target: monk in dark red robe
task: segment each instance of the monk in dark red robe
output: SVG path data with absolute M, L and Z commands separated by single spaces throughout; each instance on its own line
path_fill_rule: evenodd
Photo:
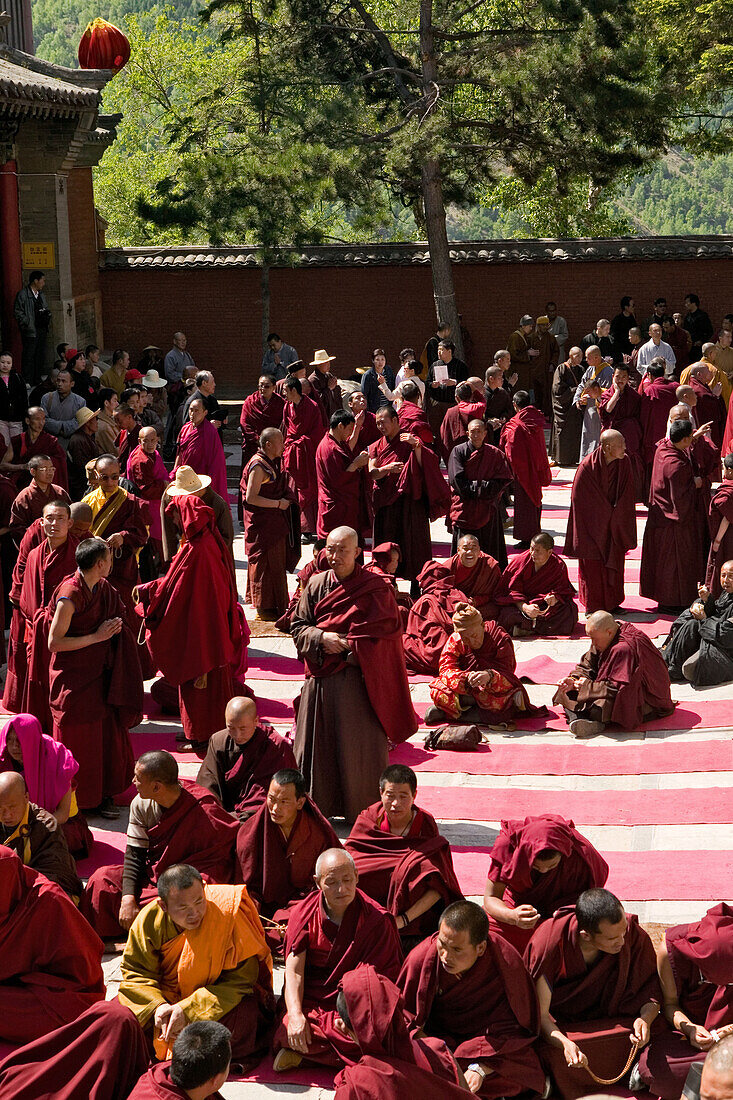
M 176 458 L 174 471 L 183 466 L 190 466 L 197 474 L 210 476 L 213 490 L 225 500 L 228 500 L 226 460 L 222 444 L 217 429 L 207 417 L 207 412 L 202 398 L 196 398 L 189 403 L 189 422 L 184 424 L 178 437 Z
M 276 392 L 272 375 L 264 374 L 259 377 L 257 390 L 244 400 L 240 417 L 240 426 L 242 434 L 242 469 L 259 448 L 259 436 L 266 427 L 281 428 L 285 406 L 284 398 Z
M 419 389 L 409 380 L 401 385 L 402 402 L 399 411 L 400 430 L 419 438 L 423 445 L 433 450 L 443 458 L 447 457 L 441 450 L 441 440 L 436 440 L 424 409 L 419 405 Z
M 327 356 L 321 359 L 317 358 L 309 365 L 317 368 L 308 377 L 308 381 L 325 412 L 327 422 L 333 414 L 343 408 L 343 395 L 336 376 L 330 371 L 329 366 L 334 357 Z M 317 356 L 321 353 L 317 352 Z
M 499 834 L 491 850 L 491 860 L 483 905 L 488 914 L 492 930 L 506 938 L 520 951 L 524 951 L 536 928 L 563 906 L 574 905 L 581 893 L 590 888 L 604 886 L 608 876 L 608 865 L 589 841 L 576 830 L 573 822 L 555 815 L 542 815 L 521 820 L 502 821 Z
M 440 427 L 441 439 L 446 452 L 449 456 L 455 445 L 467 442 L 467 428 L 470 421 L 476 419 L 486 419 L 486 400 L 483 396 L 478 394 L 468 382 L 461 382 L 456 387 L 455 394 L 456 406 L 448 407 Z
M 46 503 L 59 499 L 70 505 L 70 498 L 67 491 L 53 480 L 55 472 L 47 455 L 38 455 L 30 460 L 31 483 L 17 494 L 11 508 L 10 523 L 10 533 L 18 546 L 23 535 L 35 520 L 41 517 Z
M 720 387 L 711 388 L 714 373 L 707 364 L 702 362 L 692 366 L 688 384 L 696 395 L 697 401 L 695 412 L 698 425 L 710 423 L 710 433 L 712 441 L 718 449 L 722 447 L 727 419 L 727 415 L 725 401 L 719 392 L 714 391 Z
M 413 598 L 399 589 L 395 578 L 401 559 L 401 551 L 399 545 L 395 542 L 384 542 L 373 546 L 371 561 L 367 562 L 364 567 L 367 571 L 372 572 L 390 584 L 398 604 L 404 629 L 409 611 L 413 604 Z
M 571 636 L 578 621 L 578 613 L 574 588 L 570 582 L 566 564 L 554 551 L 554 540 L 549 534 L 542 532 L 532 538 L 529 550 L 513 557 L 502 574 L 500 587 L 495 597 L 499 606 L 498 621 L 510 635 L 517 637 L 537 635 L 544 636 Z
M 504 426 L 501 433 L 501 447 L 505 452 L 514 476 L 514 521 L 513 532 L 519 546 L 524 546 L 541 530 L 542 488 L 551 484 L 552 478 L 548 460 L 544 434 L 545 418 L 542 412 L 530 403 L 529 393 L 520 389 L 513 397 L 515 413 Z
M 604 391 L 598 404 L 598 413 L 603 430 L 616 430 L 623 436 L 626 446 L 626 453 L 633 468 L 636 500 L 641 501 L 645 500 L 644 471 L 642 452 L 643 446 L 643 430 L 641 420 L 642 399 L 629 383 L 629 369 L 624 365 L 618 365 L 614 368 L 613 385 Z
M 68 473 L 66 455 L 57 438 L 45 430 L 46 413 L 40 406 L 29 408 L 25 421 L 27 426 L 21 434 L 13 436 L 0 464 L 0 472 L 8 475 L 16 487 L 16 493 L 27 486 L 32 478 L 27 470 L 30 459 L 38 455 L 49 456 L 54 467 L 53 481 L 68 491 Z
M 526 951 L 525 960 L 536 985 L 541 1015 L 540 1057 L 553 1078 L 557 1092 L 565 1100 L 577 1100 L 595 1086 L 584 1067 L 589 1065 L 598 1077 L 614 1078 L 623 1068 L 631 1050 L 630 1039 L 635 1037 L 643 1047 L 648 1043 L 652 1026 L 660 1011 L 661 995 L 654 949 L 648 934 L 642 930 L 635 915 L 626 914 L 617 898 L 604 889 L 584 891 L 574 908 L 565 907 L 539 926 Z
M 486 443 L 487 428 L 483 421 L 475 420 L 468 425 L 468 442 L 454 447 L 448 462 L 448 473 L 452 494 L 450 517 L 453 528 L 453 552 L 462 534 L 473 533 L 478 539 L 481 550 L 493 556 L 503 569 L 508 562 L 499 505 L 500 497 L 512 481 L 512 473 L 506 458 L 498 448 Z
M 625 453 L 625 442 L 620 433 L 611 431 L 602 433 L 599 446 L 580 462 L 573 482 L 563 555 L 579 558 L 579 597 L 587 613 L 599 610 L 616 610 L 624 601 L 624 569 L 626 552 L 637 545 L 633 468 Z
M 231 1074 L 237 1074 L 237 1064 L 232 1065 L 232 1043 L 236 1041 L 231 1031 L 221 1021 L 199 1020 L 186 1025 L 173 1043 L 169 1061 L 158 1062 L 142 1076 L 130 1094 L 130 1100 L 189 1100 L 193 1096 L 203 1096 L 208 1100 L 223 1100 L 219 1090 Z
M 444 1039 L 455 1056 L 473 1093 L 490 1100 L 525 1093 L 542 1094 L 546 1078 L 534 1048 L 539 1031 L 539 1012 L 533 984 L 520 956 L 510 944 L 490 931 L 485 913 L 474 902 L 458 901 L 442 912 L 438 933 L 416 946 L 406 959 L 398 980 L 408 1010 L 425 1034 Z
M 316 861 L 323 851 L 342 846 L 330 824 L 306 793 L 303 776 L 297 770 L 285 769 L 275 773 L 269 785 L 266 801 L 239 829 L 237 847 L 240 877 L 263 917 L 266 937 L 271 950 L 281 950 L 285 930 L 293 910 L 312 890 Z
M 140 430 L 139 443 L 131 452 L 127 465 L 127 477 L 133 483 L 137 495 L 147 503 L 147 516 L 150 539 L 159 563 L 162 559 L 162 543 L 161 500 L 170 482 L 170 475 L 158 450 L 159 437 L 155 428 L 151 426 L 145 426 Z
M 317 520 L 318 484 L 316 469 L 316 450 L 326 431 L 322 406 L 317 401 L 303 394 L 300 379 L 285 379 L 285 395 L 286 401 L 283 414 L 282 429 L 284 436 L 284 445 L 282 464 L 296 487 L 301 514 L 301 525 L 303 532 L 315 535 Z
M 641 396 L 640 420 L 642 429 L 642 456 L 645 467 L 645 486 L 647 493 L 651 477 L 651 470 L 657 443 L 665 436 L 667 428 L 667 419 L 670 411 L 677 402 L 676 392 L 677 386 L 676 378 L 665 378 L 665 365 L 659 364 L 648 366 L 646 377 L 649 380 Z
M 354 415 L 356 419 L 355 429 L 358 434 L 357 444 L 360 449 L 368 448 L 381 438 L 375 415 L 367 407 L 367 399 L 360 389 L 356 389 L 349 395 L 348 402 L 349 409 Z
M 418 577 L 421 593 L 408 612 L 403 641 L 406 664 L 410 672 L 435 675 L 438 670 L 440 656 L 447 641 L 453 631 L 452 615 L 458 605 L 466 601 L 466 597 L 452 577 L 448 562 L 428 561 Z
M 284 613 L 275 623 L 277 629 L 285 633 L 290 633 L 292 617 L 299 603 L 303 591 L 309 579 L 317 572 L 321 572 L 328 568 L 328 561 L 324 549 L 319 550 L 314 545 L 314 556 L 297 574 L 297 582 L 295 590 Z
M 301 554 L 300 517 L 296 492 L 289 476 L 281 464 L 284 440 L 279 428 L 271 428 L 263 430 L 258 451 L 246 463 L 242 476 L 240 497 L 243 505 L 244 540 L 247 559 L 247 596 L 260 618 L 275 620 L 284 613 L 288 605 L 287 572 L 295 570 Z
M 355 420 L 354 415 L 342 410 L 333 414 L 328 432 L 319 443 L 316 453 L 316 469 L 318 489 L 317 535 L 322 541 L 334 529 L 347 526 L 356 530 L 361 541 L 371 534 L 371 510 L 370 489 L 366 467 L 369 461 L 369 453 L 365 450 L 358 450 L 358 435 L 354 432 Z
M 380 777 L 380 800 L 362 812 L 354 823 L 345 846 L 354 859 L 359 874 L 360 888 L 392 913 L 405 942 L 414 943 L 414 937 L 421 938 L 436 930 L 439 912 L 449 903 L 463 897 L 453 866 L 450 845 L 440 834 L 433 815 L 415 805 L 417 779 L 412 769 L 403 765 L 390 765 Z
M 715 599 L 721 595 L 720 570 L 723 563 L 733 558 L 733 456 L 728 455 L 723 460 L 723 481 L 712 497 L 709 508 L 708 520 L 711 543 L 708 558 L 705 581 L 706 586 Z
M 640 1078 L 653 1094 L 665 1100 L 678 1100 L 693 1062 L 700 1062 L 716 1042 L 716 1036 L 722 1038 L 733 1032 L 733 985 L 730 981 L 733 965 L 733 909 L 724 902 L 710 909 L 700 921 L 668 928 L 657 950 L 657 966 L 664 996 L 664 1010 L 667 1021 L 674 1030 L 658 1034 L 644 1051 L 639 1064 Z
M 476 536 L 468 534 L 459 538 L 456 553 L 444 563 L 451 572 L 454 587 L 459 590 L 478 608 L 485 619 L 497 619 L 499 612 L 499 607 L 494 598 L 501 587 L 502 572 L 496 560 L 488 554 L 481 552 Z
M 101 961 L 103 945 L 62 889 L 38 873 L 24 866 L 16 854 L 0 845 L 0 1038 L 15 1043 L 26 1043 L 76 1019 L 78 1015 L 93 1004 L 106 998 Z

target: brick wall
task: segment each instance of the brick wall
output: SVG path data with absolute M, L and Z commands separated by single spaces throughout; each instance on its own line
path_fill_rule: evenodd
M 568 321 L 572 343 L 582 338 L 602 315 L 611 318 L 618 310 L 621 296 L 632 295 L 639 320 L 651 314 L 654 297 L 665 295 L 671 310 L 683 310 L 685 293 L 696 292 L 715 323 L 733 309 L 732 261 L 719 259 L 454 265 L 454 274 L 460 312 L 473 340 L 472 368 L 482 372 L 526 311 L 539 315 L 552 298 Z M 198 365 L 215 370 L 221 391 L 234 395 L 253 390 L 261 361 L 259 271 L 249 268 L 103 270 L 100 274 L 106 348 L 129 348 L 135 363 L 141 349 L 150 342 L 169 350 L 173 332 L 181 328 L 188 335 L 188 346 Z M 373 346 L 383 346 L 392 365 L 403 346 L 413 346 L 419 354 L 435 323 L 430 271 L 427 266 L 346 266 L 279 269 L 271 272 L 271 328 L 296 347 L 302 358 L 310 360 L 314 349 L 324 347 L 336 357 L 335 370 L 345 378 L 358 366 L 368 366 Z
M 67 182 L 67 197 L 70 232 L 70 255 L 73 290 L 75 298 L 96 294 L 99 290 L 99 278 L 97 244 L 96 239 L 92 171 L 90 167 L 74 168 L 69 174 Z

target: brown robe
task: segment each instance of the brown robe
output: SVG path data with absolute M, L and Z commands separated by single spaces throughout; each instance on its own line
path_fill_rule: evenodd
M 38 816 L 38 808 L 30 803 L 27 824 L 30 852 L 27 853 L 25 835 L 10 838 L 15 830 L 0 826 L 0 843 L 13 850 L 27 866 L 61 887 L 70 897 L 78 899 L 82 892 L 82 885 L 78 875 L 74 859 L 69 851 L 63 830 L 58 828 L 52 832 Z M 25 826 L 21 832 L 25 834 Z

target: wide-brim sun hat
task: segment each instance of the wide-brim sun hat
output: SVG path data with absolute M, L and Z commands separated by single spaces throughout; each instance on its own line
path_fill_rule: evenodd
M 175 480 L 171 482 L 166 491 L 167 495 L 173 497 L 195 493 L 210 486 L 212 478 L 207 475 L 200 475 L 188 465 L 184 465 L 175 470 Z
M 314 355 L 314 359 L 309 365 L 314 366 L 335 360 L 335 356 L 330 356 L 325 349 L 317 349 Z
M 159 371 L 150 368 L 142 378 L 142 383 L 145 388 L 159 388 L 167 385 L 167 380 L 160 377 Z

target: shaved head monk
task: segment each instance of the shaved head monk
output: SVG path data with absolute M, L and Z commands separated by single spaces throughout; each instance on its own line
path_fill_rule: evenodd
M 359 539 L 370 535 L 367 497 L 370 487 L 366 473 L 369 457 L 368 451 L 359 449 L 359 434 L 355 429 L 355 416 L 350 412 L 340 409 L 332 413 L 329 423 L 329 430 L 318 445 L 316 452 L 316 470 L 318 493 L 317 533 L 319 540 L 325 539 L 331 531 L 346 525 L 357 531 Z
M 44 875 L 59 886 L 76 901 L 81 893 L 81 883 L 78 876 L 75 862 L 69 851 L 65 837 L 52 815 L 30 803 L 25 780 L 22 774 L 12 771 L 0 773 L 0 844 L 14 851 L 26 866 Z
M 68 479 L 66 455 L 56 436 L 45 430 L 46 412 L 41 406 L 35 406 L 28 409 L 25 419 L 26 426 L 21 434 L 12 437 L 0 463 L 0 472 L 9 476 L 16 486 L 18 491 L 28 485 L 31 479 L 29 472 L 29 462 L 31 458 L 41 455 L 48 456 L 54 468 L 53 480 L 61 487 L 68 490 Z
M 247 598 L 256 610 L 259 617 L 273 621 L 285 612 L 288 605 L 287 572 L 295 570 L 300 556 L 300 520 L 297 496 L 289 475 L 282 465 L 284 438 L 280 430 L 271 426 L 261 432 L 258 449 L 244 467 L 240 487 L 243 504 L 244 539 L 247 558 Z
M 380 800 L 362 812 L 354 824 L 345 846 L 353 857 L 360 876 L 361 889 L 391 912 L 407 947 L 435 930 L 439 913 L 446 903 L 463 897 L 454 871 L 449 843 L 440 835 L 433 815 L 416 806 L 417 778 L 412 768 L 397 764 L 388 766 L 381 775 L 379 786 Z
M 642 454 L 643 434 L 641 415 L 644 400 L 630 384 L 629 367 L 625 364 L 618 364 L 614 367 L 612 384 L 603 393 L 598 405 L 598 414 L 603 430 L 616 430 L 622 434 L 626 445 L 626 453 L 633 467 L 636 489 L 636 499 L 640 501 L 644 499 L 644 470 Z
M 707 1054 L 703 1067 L 700 1085 L 700 1100 L 730 1100 L 733 1095 L 733 1037 L 727 1036 Z
M 504 571 L 496 598 L 499 605 L 498 621 L 513 637 L 538 636 L 571 636 L 579 619 L 574 588 L 570 582 L 566 564 L 554 551 L 554 539 L 546 531 L 532 536 L 529 550 L 514 556 Z
M 309 793 L 325 816 L 342 815 L 351 823 L 372 800 L 381 774 L 388 763 L 388 745 L 406 741 L 418 727 L 410 697 L 403 648 L 401 615 L 390 584 L 358 564 L 358 535 L 352 528 L 339 527 L 327 534 L 326 551 L 330 569 L 315 573 L 307 582 L 292 618 L 291 632 L 300 658 L 306 663 L 306 677 L 299 700 L 294 748 L 296 760 L 305 777 Z
M 326 417 L 323 406 L 305 378 L 301 379 L 289 375 L 282 383 L 285 402 L 282 420 L 282 428 L 284 435 L 283 468 L 287 471 L 296 487 L 301 514 L 301 528 L 306 542 L 316 541 L 316 532 L 318 497 L 318 484 L 316 470 L 316 450 L 327 429 Z
M 588 613 L 605 608 L 617 609 L 623 603 L 625 554 L 637 545 L 635 506 L 634 471 L 626 453 L 624 437 L 618 432 L 610 429 L 601 433 L 600 445 L 580 461 L 574 479 L 563 555 L 579 559 L 579 599 Z
M 478 538 L 472 534 L 464 534 L 458 540 L 455 554 L 444 563 L 449 568 L 454 586 L 458 589 L 478 608 L 485 619 L 496 619 L 499 612 L 498 604 L 493 600 L 500 587 L 502 573 L 497 561 L 489 554 L 483 552 L 480 547 Z
M 212 794 L 191 780 L 179 778 L 178 765 L 171 754 L 161 749 L 144 753 L 136 762 L 133 780 L 137 793 L 130 806 L 124 865 L 105 866 L 93 871 L 86 886 L 81 908 L 98 934 L 105 938 L 119 936 L 121 929 L 128 931 L 143 905 L 156 896 L 156 882 L 168 867 L 185 861 L 206 876 L 209 882 L 230 882 L 233 876 L 237 824 Z
M 412 672 L 435 675 L 438 671 L 440 657 L 447 640 L 454 631 L 452 616 L 457 607 L 467 602 L 472 603 L 457 586 L 447 563 L 432 560 L 426 564 L 418 579 L 421 594 L 414 602 L 408 613 L 403 640 L 403 646 L 407 667 Z
M 542 502 L 542 489 L 553 482 L 544 437 L 545 415 L 530 402 L 530 394 L 521 388 L 513 394 L 514 414 L 503 427 L 501 434 L 501 445 L 506 454 L 514 476 L 514 497 L 513 532 L 517 548 L 527 550 L 531 538 L 541 529 Z
M 457 901 L 442 912 L 437 933 L 418 945 L 406 958 L 397 982 L 404 995 L 406 1009 L 426 1035 L 444 1039 L 457 1059 L 471 1092 L 491 1099 L 526 1092 L 543 1093 L 545 1075 L 534 1048 L 539 1031 L 539 1012 L 531 979 L 519 954 L 510 944 L 490 931 L 487 916 L 474 902 Z
M 536 986 L 541 1016 L 540 1055 L 563 1100 L 576 1100 L 592 1087 L 585 1067 L 590 1066 L 597 1076 L 609 1078 L 620 1073 L 635 1041 L 642 1047 L 649 1042 L 652 1025 L 660 1013 L 661 994 L 653 945 L 634 915 L 626 914 L 620 901 L 606 889 L 594 888 L 581 894 L 575 907 L 562 908 L 538 928 L 527 949 L 524 957 Z
M 83 538 L 88 536 L 93 520 L 93 512 L 90 506 L 80 501 L 72 503 L 70 507 L 71 521 L 71 533 L 79 542 Z
M 256 701 L 246 696 L 236 696 L 228 701 L 225 711 L 225 728 L 213 734 L 208 743 L 206 756 L 199 770 L 197 783 L 214 794 L 226 810 L 242 821 L 246 821 L 264 804 L 270 781 L 275 772 L 285 768 L 295 768 L 295 761 L 291 746 L 266 722 L 258 720 Z
M 65 488 L 55 482 L 55 468 L 50 457 L 45 454 L 35 454 L 28 462 L 28 469 L 31 475 L 31 483 L 19 492 L 12 505 L 10 520 L 10 533 L 18 545 L 24 533 L 33 522 L 42 515 L 43 507 L 51 501 L 60 499 L 70 504 L 70 498 Z
M 467 426 L 470 421 L 477 419 L 485 420 L 487 411 L 487 403 L 480 380 L 473 380 L 478 383 L 477 389 L 468 381 L 459 383 L 455 389 L 455 405 L 448 408 L 440 426 L 440 436 L 446 453 L 448 456 L 456 445 L 465 443 L 467 439 Z M 499 376 L 502 377 L 502 373 L 499 369 Z M 494 442 L 493 436 L 489 442 Z
M 188 403 L 188 422 L 184 424 L 178 436 L 176 457 L 174 471 L 183 466 L 189 466 L 198 474 L 210 477 L 213 490 L 226 501 L 227 494 L 226 460 L 221 440 L 216 427 L 208 418 L 206 406 L 203 397 L 195 397 Z
M 293 769 L 281 769 L 274 774 L 269 784 L 265 803 L 240 827 L 237 842 L 237 854 L 241 876 L 267 924 L 266 935 L 272 950 L 279 950 L 294 906 L 311 892 L 317 859 L 323 851 L 340 847 L 338 838 L 328 821 L 307 794 L 305 781 L 301 773 Z
M 506 458 L 500 450 L 487 442 L 487 427 L 482 419 L 469 421 L 467 428 L 468 442 L 458 444 L 451 453 L 448 462 L 448 474 L 452 495 L 450 518 L 453 528 L 452 548 L 455 553 L 459 537 L 466 533 L 473 533 L 478 539 L 482 550 L 494 557 L 502 568 L 507 565 L 507 555 L 499 508 L 499 500 L 512 481 L 512 472 Z
M 130 1100 L 183 1100 L 216 1100 L 220 1095 L 218 1090 L 225 1082 L 229 1076 L 232 1054 L 230 1030 L 214 1020 L 199 1020 L 184 1027 L 173 1044 L 170 1062 L 156 1064 L 142 1077 L 130 1094 Z
M 560 682 L 553 701 L 563 706 L 572 734 L 578 738 L 587 738 L 603 732 L 607 724 L 611 723 L 625 730 L 636 730 L 641 723 L 673 713 L 675 705 L 672 700 L 669 673 L 660 652 L 650 639 L 633 624 L 617 621 L 608 611 L 596 611 L 586 619 L 586 633 L 591 642 L 591 647 L 570 675 Z
M 277 1052 L 273 1066 L 276 1071 L 283 1071 L 299 1064 L 304 1059 L 338 1066 L 343 1061 L 331 1040 L 334 1030 L 333 1012 L 342 977 L 363 962 L 371 963 L 378 972 L 393 980 L 397 978 L 402 956 L 394 919 L 358 889 L 358 875 L 352 857 L 339 847 L 320 854 L 314 876 L 317 889 L 291 911 L 285 943 L 284 1011 L 272 1043 Z M 343 1041 L 343 1034 L 337 1030 L 337 1045 Z
M 200 873 L 189 865 L 174 865 L 162 874 L 157 885 L 158 898 L 145 906 L 133 921 L 121 962 L 120 1002 L 134 1012 L 141 1027 L 153 1042 L 158 1059 L 170 1057 L 170 1049 L 186 1025 L 200 1019 L 216 1019 L 231 1031 L 233 1056 L 246 1057 L 258 1047 L 257 1031 L 263 1027 L 262 1004 L 270 999 L 272 963 L 257 912 L 244 886 L 204 884 Z

